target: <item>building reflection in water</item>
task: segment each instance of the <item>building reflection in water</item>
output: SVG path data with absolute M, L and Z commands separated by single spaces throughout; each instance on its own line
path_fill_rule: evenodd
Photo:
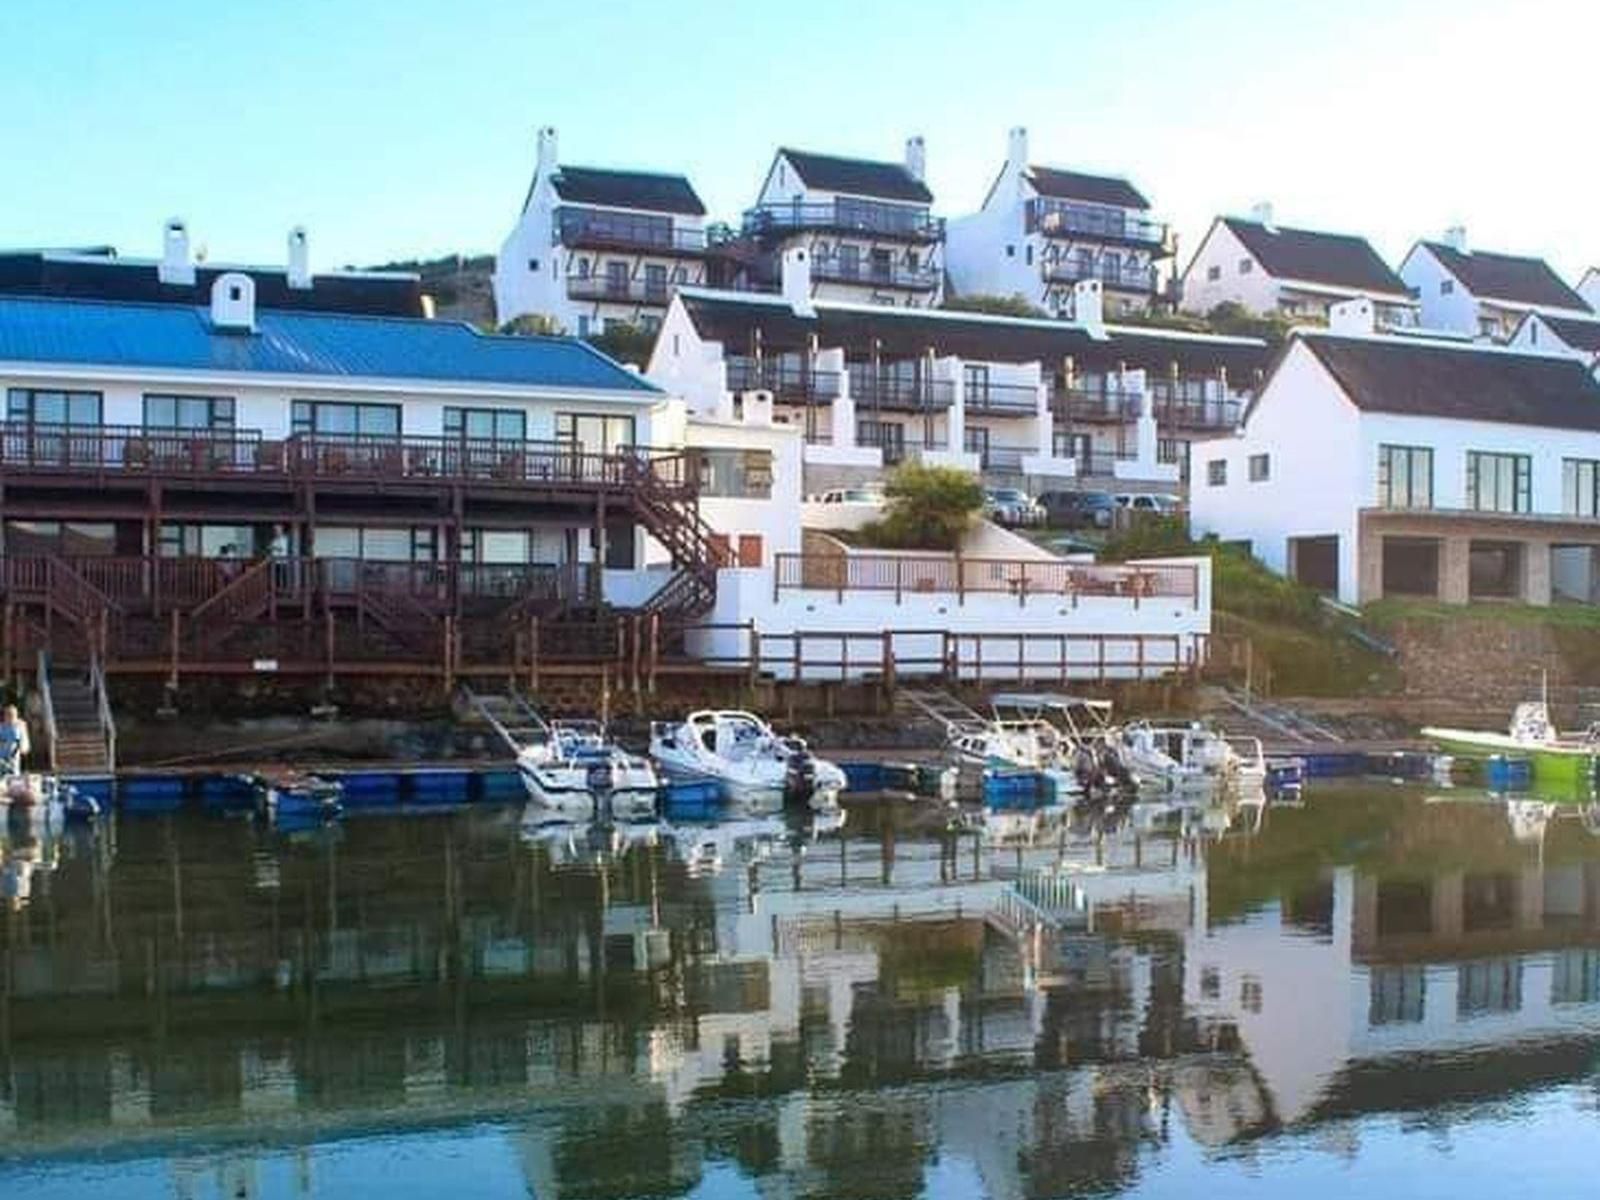
M 1343 790 L 1296 808 L 1143 805 L 1110 814 L 1014 813 L 966 824 L 926 809 L 863 807 L 843 832 L 825 836 L 770 818 L 675 834 L 649 828 L 601 838 L 521 825 L 513 811 L 355 821 L 292 840 L 246 821 L 194 816 L 130 819 L 68 832 L 11 826 L 4 850 L 3 992 L 0 996 L 0 1161 L 96 1155 L 162 1164 L 172 1195 L 313 1194 L 320 1147 L 359 1137 L 492 1125 L 537 1196 L 677 1195 L 724 1168 L 755 1180 L 762 1195 L 916 1196 L 936 1163 L 960 1163 L 989 1195 L 1026 1197 L 1116 1192 L 1174 1137 L 1247 1155 L 1272 1133 L 1377 1112 L 1435 1112 L 1462 1099 L 1496 1099 L 1582 1076 L 1600 1039 L 1600 843 L 1580 820 L 1553 813 L 1530 838 L 1526 817 L 1494 802 L 1433 803 L 1419 794 Z

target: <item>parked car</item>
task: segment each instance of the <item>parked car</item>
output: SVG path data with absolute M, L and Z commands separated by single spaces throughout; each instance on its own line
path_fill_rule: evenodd
M 1008 488 L 985 489 L 984 515 L 999 524 L 1012 527 L 1028 527 L 1044 524 L 1045 510 L 1022 489 Z
M 1064 557 L 1093 559 L 1099 553 L 1099 547 L 1085 538 L 1070 534 L 1066 534 L 1048 538 L 1040 544 L 1053 553 Z
M 823 493 L 818 499 L 820 503 L 833 504 L 870 504 L 882 506 L 886 499 L 884 491 L 880 485 L 872 484 L 866 484 L 831 490 Z
M 1117 506 L 1139 513 L 1166 516 L 1174 515 L 1182 509 L 1182 501 L 1180 497 L 1168 494 L 1148 493 L 1126 493 L 1115 496 Z
M 1111 527 L 1116 503 L 1111 494 L 1103 491 L 1052 491 L 1041 494 L 1038 501 L 1045 511 L 1048 525 L 1070 529 L 1088 528 L 1107 529 Z

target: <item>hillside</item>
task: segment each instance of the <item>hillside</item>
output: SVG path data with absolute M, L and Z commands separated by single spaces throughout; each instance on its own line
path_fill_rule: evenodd
M 430 260 L 405 260 L 386 263 L 364 269 L 387 271 L 411 271 L 421 275 L 423 292 L 434 297 L 437 318 L 464 321 L 487 328 L 493 326 L 495 319 L 492 285 L 495 256 L 486 254 L 471 257 L 452 255 Z

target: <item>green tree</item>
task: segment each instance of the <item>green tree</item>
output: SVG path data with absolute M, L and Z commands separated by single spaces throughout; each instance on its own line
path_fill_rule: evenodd
M 545 314 L 524 314 L 501 325 L 498 330 L 500 334 L 519 336 L 543 336 L 558 335 L 563 332 L 561 326 L 551 317 Z
M 1019 293 L 1014 293 L 1008 296 L 975 293 L 968 295 L 947 297 L 942 306 L 945 310 L 971 312 L 1005 316 L 1032 318 L 1048 318 L 1048 314 L 1042 309 L 1032 304 Z
M 951 551 L 957 549 L 964 534 L 971 528 L 984 505 L 984 493 L 975 475 L 953 468 L 907 464 L 898 467 L 885 486 L 886 504 L 884 516 L 860 529 L 862 544 L 889 549 L 913 549 Z
M 612 322 L 602 332 L 590 335 L 586 340 L 593 346 L 619 362 L 636 364 L 642 367 L 647 363 L 654 348 L 656 333 L 636 325 Z

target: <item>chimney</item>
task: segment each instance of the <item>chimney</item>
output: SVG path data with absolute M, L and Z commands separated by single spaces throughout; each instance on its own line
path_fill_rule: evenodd
M 1009 131 L 1006 165 L 1007 172 L 1014 175 L 1026 170 L 1029 158 L 1027 129 L 1018 125 Z
M 289 288 L 305 290 L 312 288 L 312 278 L 309 266 L 308 240 L 306 230 L 301 226 L 296 226 L 288 233 L 287 282 Z
M 781 295 L 797 315 L 807 317 L 814 315 L 811 300 L 811 268 L 809 247 L 797 246 L 784 250 L 781 260 Z
M 217 277 L 211 288 L 211 319 L 214 329 L 221 332 L 250 333 L 255 332 L 255 283 L 249 275 L 239 272 L 226 272 Z
M 435 297 L 427 292 L 420 295 L 421 312 L 423 319 L 432 320 L 436 318 L 436 304 Z
M 907 171 L 918 181 L 925 181 L 925 171 L 926 159 L 925 142 L 923 136 L 913 136 L 907 140 L 905 148 L 905 163 Z
M 553 127 L 547 126 L 538 130 L 537 143 L 537 176 L 546 177 L 556 170 L 558 162 L 557 130 Z
M 190 246 L 187 228 L 183 220 L 175 217 L 167 221 L 164 227 L 162 259 L 158 267 L 158 278 L 161 283 L 192 285 L 195 281 L 194 265 L 190 255 Z
M 1102 335 L 1104 330 L 1104 313 L 1102 283 L 1097 278 L 1078 281 L 1073 287 L 1073 319 L 1096 337 Z
M 1467 232 L 1464 225 L 1457 224 L 1450 227 L 1444 233 L 1444 243 L 1450 248 L 1461 254 L 1466 254 L 1470 253 L 1467 237 Z
M 1251 219 L 1259 224 L 1269 232 L 1275 231 L 1273 206 L 1270 201 L 1262 201 L 1253 206 L 1251 210 Z
M 1328 326 L 1331 332 L 1344 335 L 1372 335 L 1376 330 L 1374 302 L 1368 297 L 1364 295 L 1330 305 L 1328 312 Z

